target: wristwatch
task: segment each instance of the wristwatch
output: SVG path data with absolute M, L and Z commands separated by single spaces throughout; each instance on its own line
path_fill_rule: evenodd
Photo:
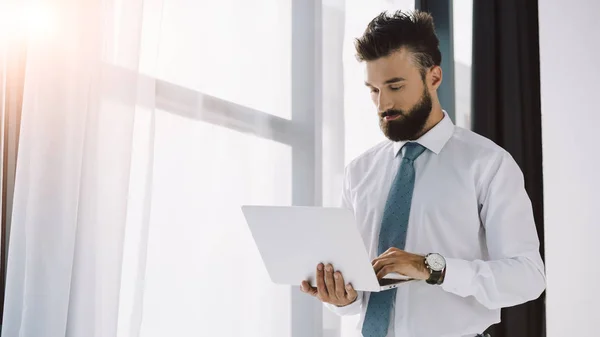
M 429 284 L 436 285 L 440 285 L 444 279 L 442 277 L 444 273 L 446 267 L 446 263 L 445 258 L 441 255 L 437 253 L 430 253 L 425 256 L 425 262 L 424 260 L 425 265 L 430 272 L 430 277 L 425 281 Z

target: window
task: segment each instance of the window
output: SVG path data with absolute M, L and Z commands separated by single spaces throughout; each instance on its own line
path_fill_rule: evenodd
M 159 37 L 158 60 L 155 71 L 150 72 L 159 79 L 256 110 L 265 112 L 282 118 L 291 119 L 291 34 L 292 1 L 263 0 L 257 1 L 232 0 L 222 1 L 165 0 Z
M 136 143 L 130 188 L 132 196 L 128 217 L 133 224 L 138 221 L 144 207 L 151 209 L 148 229 L 128 225 L 122 283 L 121 317 L 128 317 L 137 311 L 132 308 L 141 303 L 143 315 L 137 318 L 141 326 L 139 335 L 143 337 L 212 335 L 216 336 L 295 337 L 313 336 L 321 329 L 320 308 L 314 299 L 295 295 L 298 290 L 272 284 L 240 211 L 242 204 L 297 205 L 315 205 L 320 203 L 320 127 L 315 121 L 321 108 L 318 94 L 305 88 L 317 88 L 319 59 L 309 62 L 318 52 L 318 35 L 314 28 L 320 12 L 314 3 L 301 0 L 220 1 L 150 0 L 145 2 L 140 70 L 148 84 L 155 86 L 156 111 L 150 113 L 141 106 L 136 121 L 140 126 L 153 122 L 154 141 L 149 143 L 149 136 L 139 131 L 133 139 Z M 137 324 L 121 319 L 119 327 L 119 336 L 129 336 Z M 151 200 L 143 200 L 146 179 L 151 179 Z M 143 292 L 133 286 L 142 279 L 144 286 Z M 148 171 L 139 162 L 152 162 Z M 145 261 L 141 270 L 137 270 L 140 260 Z
M 467 129 L 471 129 L 471 76 L 472 50 L 473 0 L 453 0 L 453 31 L 454 53 L 455 81 L 456 124 Z
M 156 137 L 152 212 L 149 235 L 143 319 L 141 336 L 149 337 L 170 335 L 183 336 L 217 335 L 226 336 L 289 336 L 290 309 L 289 287 L 272 285 L 239 208 L 243 204 L 291 205 L 291 146 L 200 121 L 195 121 L 160 110 L 156 117 Z

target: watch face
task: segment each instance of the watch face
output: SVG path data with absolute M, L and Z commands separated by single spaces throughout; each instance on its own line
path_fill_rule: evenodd
M 445 260 L 441 255 L 437 254 L 430 254 L 427 258 L 427 263 L 432 270 L 437 271 L 442 271 L 445 267 Z

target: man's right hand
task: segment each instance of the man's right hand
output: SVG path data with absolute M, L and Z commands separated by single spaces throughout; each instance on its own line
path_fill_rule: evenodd
M 341 307 L 351 304 L 357 299 L 357 293 L 353 288 L 351 284 L 345 285 L 343 277 L 339 271 L 334 271 L 333 266 L 330 264 L 325 267 L 322 263 L 317 266 L 316 277 L 317 288 L 312 287 L 308 281 L 303 281 L 301 287 L 302 291 L 311 295 L 317 298 L 322 302 L 332 304 Z

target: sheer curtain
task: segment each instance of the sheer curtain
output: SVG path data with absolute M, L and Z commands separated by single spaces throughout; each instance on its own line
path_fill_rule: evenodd
M 291 2 L 271 0 L 254 1 L 128 0 L 55 0 L 51 1 L 2 2 L 2 18 L 14 18 L 14 31 L 1 38 L 27 40 L 26 72 L 9 255 L 3 336 L 144 336 L 291 336 L 291 295 L 289 287 L 272 285 L 239 211 L 240 204 L 292 204 L 292 136 L 296 130 L 292 121 L 290 52 Z M 17 34 L 24 27 L 32 31 L 25 36 Z
M 2 336 L 116 336 L 118 317 L 122 258 L 129 197 L 128 186 L 133 148 L 133 128 L 139 102 L 153 100 L 154 90 L 149 86 L 142 86 L 137 71 L 140 52 L 141 16 L 142 1 L 3 1 L 1 11 L 4 25 L 2 46 L 7 49 L 15 40 L 26 45 L 25 73 L 20 136 L 16 173 L 8 263 L 5 307 L 2 330 Z M 4 56 L 11 50 L 3 50 Z

